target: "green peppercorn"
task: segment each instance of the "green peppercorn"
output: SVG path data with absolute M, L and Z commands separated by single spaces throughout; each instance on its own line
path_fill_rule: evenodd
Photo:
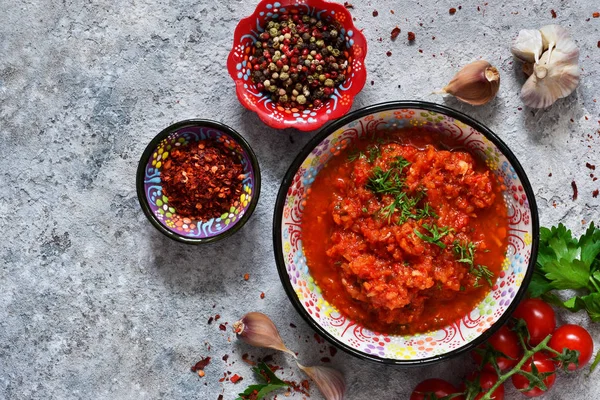
M 338 31 L 334 29 L 332 29 L 329 33 L 331 37 L 336 38 L 338 35 Z
M 289 100 L 288 101 L 288 97 L 287 95 L 283 95 L 279 97 L 279 102 L 283 103 L 287 103 Z
M 334 57 L 338 57 L 341 53 L 339 49 L 335 48 L 334 48 L 332 52 L 332 53 Z
M 333 87 L 334 85 L 334 81 L 331 79 L 326 79 L 324 83 L 325 86 L 329 87 Z
M 320 74 L 322 75 L 319 75 L 318 79 L 320 82 L 324 82 L 326 80 L 326 76 L 324 74 Z
M 278 31 L 275 27 L 269 29 L 269 35 L 270 33 L 271 37 L 273 37 L 277 36 L 279 32 Z
M 303 95 L 299 95 L 296 97 L 296 101 L 299 102 L 297 103 L 302 105 L 305 104 L 307 100 L 305 96 Z
M 287 80 L 288 78 L 289 80 L 289 74 L 285 72 L 283 72 L 279 75 L 279 79 L 283 81 Z
M 320 48 L 324 47 L 324 41 L 321 39 L 320 39 L 316 41 L 316 45 Z

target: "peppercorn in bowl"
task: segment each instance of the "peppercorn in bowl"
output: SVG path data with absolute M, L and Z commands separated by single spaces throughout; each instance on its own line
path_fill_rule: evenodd
M 364 61 L 367 50 L 366 38 L 354 25 L 350 13 L 342 4 L 332 3 L 321 0 L 284 0 L 278 1 L 262 0 L 252 15 L 241 20 L 235 30 L 233 48 L 230 53 L 227 63 L 228 70 L 236 85 L 236 94 L 244 107 L 257 113 L 261 120 L 272 128 L 294 128 L 306 131 L 317 129 L 330 120 L 341 117 L 350 110 L 354 98 L 362 89 L 366 80 Z
M 143 211 L 153 225 L 166 236 L 178 241 L 191 244 L 207 243 L 228 237 L 239 230 L 250 217 L 258 201 L 260 190 L 260 170 L 256 156 L 244 138 L 230 127 L 214 121 L 196 119 L 178 122 L 161 131 L 148 145 L 142 155 L 138 165 L 136 180 L 137 196 Z

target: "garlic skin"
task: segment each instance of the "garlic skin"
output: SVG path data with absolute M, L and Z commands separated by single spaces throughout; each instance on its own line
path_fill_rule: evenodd
M 511 47 L 511 51 L 514 57 L 523 62 L 530 63 L 534 63 L 538 61 L 543 51 L 543 40 L 541 30 L 521 30 L 518 36 Z
M 283 342 L 276 327 L 269 317 L 262 313 L 258 312 L 251 312 L 246 314 L 238 321 L 233 324 L 234 331 L 240 339 L 249 344 L 257 347 L 270 348 L 288 353 L 297 359 L 296 354 L 287 348 Z
M 566 97 L 572 93 L 578 85 L 580 80 L 580 71 L 577 63 L 570 63 L 571 56 L 557 51 L 554 52 L 550 50 L 543 54 L 538 63 L 534 65 L 533 72 L 526 82 L 522 87 L 521 96 L 526 106 L 534 108 L 546 108 L 553 104 L 557 99 Z
M 298 367 L 310 377 L 317 385 L 326 400 L 343 400 L 346 390 L 346 385 L 344 377 L 342 373 L 332 368 L 321 366 L 305 367 L 297 362 Z
M 559 52 L 565 55 L 561 61 L 565 63 L 578 63 L 580 53 L 576 44 L 566 29 L 558 25 L 547 25 L 539 29 L 543 40 L 544 50 L 551 50 L 555 52 Z
M 446 93 L 454 96 L 461 101 L 475 106 L 485 104 L 494 98 L 499 90 L 500 80 L 499 71 L 484 59 L 465 65 L 441 91 L 434 93 Z

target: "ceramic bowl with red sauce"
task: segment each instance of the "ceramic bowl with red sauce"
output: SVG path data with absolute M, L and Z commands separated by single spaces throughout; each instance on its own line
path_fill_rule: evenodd
M 258 161 L 248 142 L 236 131 L 221 122 L 201 119 L 193 119 L 178 122 L 168 126 L 152 139 L 144 151 L 139 161 L 136 178 L 137 195 L 142 210 L 153 226 L 169 238 L 188 244 L 200 244 L 209 243 L 229 237 L 241 229 L 251 216 L 257 204 L 260 191 L 260 171 Z
M 510 149 L 488 128 L 466 115 L 444 106 L 423 102 L 397 101 L 372 106 L 353 112 L 325 128 L 306 145 L 286 173 L 276 201 L 273 235 L 276 261 L 283 286 L 296 309 L 317 332 L 342 349 L 358 357 L 377 362 L 408 366 L 432 363 L 466 352 L 483 342 L 505 323 L 525 292 L 534 268 L 539 236 L 537 208 L 531 186 L 523 169 Z

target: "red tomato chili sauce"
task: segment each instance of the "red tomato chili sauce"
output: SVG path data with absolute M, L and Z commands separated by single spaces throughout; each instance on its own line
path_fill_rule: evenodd
M 359 140 L 356 146 L 331 159 L 320 172 L 309 190 L 302 220 L 302 241 L 310 271 L 326 299 L 344 315 L 375 331 L 393 334 L 409 334 L 426 332 L 446 326 L 468 314 L 489 292 L 501 269 L 507 245 L 507 210 L 501 192 L 505 187 L 483 162 L 438 134 L 421 128 L 407 128 L 382 136 Z

